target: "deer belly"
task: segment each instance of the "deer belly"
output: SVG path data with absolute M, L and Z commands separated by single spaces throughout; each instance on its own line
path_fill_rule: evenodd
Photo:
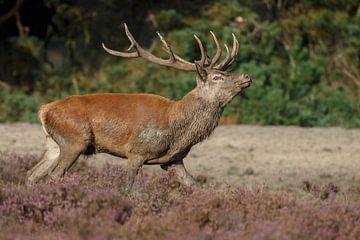
M 153 128 L 147 128 L 140 131 L 137 137 L 136 145 L 133 150 L 134 150 L 140 154 L 147 156 L 147 158 L 156 158 L 161 156 L 165 154 L 169 149 L 171 141 L 170 134 L 169 130 Z

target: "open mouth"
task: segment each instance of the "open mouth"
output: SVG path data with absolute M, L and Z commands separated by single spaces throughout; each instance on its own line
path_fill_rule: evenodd
M 241 88 L 237 94 L 239 97 L 243 91 L 242 90 L 247 88 L 250 87 L 250 86 L 252 82 L 252 80 L 251 80 L 244 82 L 239 85 L 240 87 L 241 85 Z
M 247 88 L 251 85 L 252 81 L 253 80 L 248 80 L 248 81 L 241 83 L 241 86 L 246 85 L 242 88 Z

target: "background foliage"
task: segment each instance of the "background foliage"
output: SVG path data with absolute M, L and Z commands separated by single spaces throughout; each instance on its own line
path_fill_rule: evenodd
M 121 23 L 126 22 L 140 43 L 157 55 L 165 57 L 154 31 L 161 31 L 178 54 L 189 60 L 197 59 L 199 52 L 191 34 L 197 33 L 205 43 L 210 56 L 215 52 L 208 31 L 213 30 L 222 42 L 231 44 L 231 31 L 236 34 L 240 43 L 239 56 L 233 67 L 233 71 L 251 73 L 255 80 L 255 84 L 226 108 L 225 115 L 235 117 L 238 123 L 283 125 L 360 127 L 360 6 L 357 0 L 324 0 L 312 1 L 304 0 L 250 1 L 230 0 L 208 1 L 199 0 L 187 1 L 163 1 L 159 0 L 137 1 L 124 0 L 120 2 L 112 0 L 99 1 L 47 0 L 20 1 L 0 0 L 0 121 L 37 121 L 36 112 L 39 105 L 68 95 L 101 92 L 149 92 L 176 99 L 180 98 L 195 86 L 194 75 L 162 67 L 140 60 L 126 60 L 106 55 L 99 44 L 104 41 L 109 47 L 121 50 L 126 49 L 128 43 Z M 19 3 L 19 8 L 14 7 L 14 2 Z M 6 18 L 8 13 L 14 14 Z

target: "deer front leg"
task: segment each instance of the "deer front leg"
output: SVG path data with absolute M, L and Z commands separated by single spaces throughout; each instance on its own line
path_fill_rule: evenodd
M 183 160 L 181 160 L 173 163 L 165 164 L 161 165 L 161 168 L 165 170 L 169 170 L 170 169 L 174 171 L 175 175 L 180 183 L 184 184 L 185 186 L 192 187 L 197 187 L 198 185 L 194 179 L 186 169 L 184 165 Z
M 135 178 L 144 162 L 144 160 L 142 157 L 136 156 L 138 157 L 129 157 L 125 170 L 125 183 L 124 190 L 125 194 L 129 194 L 131 192 Z

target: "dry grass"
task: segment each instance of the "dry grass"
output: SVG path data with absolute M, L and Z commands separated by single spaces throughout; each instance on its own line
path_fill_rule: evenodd
M 186 188 L 175 182 L 172 173 L 158 172 L 147 175 L 143 170 L 137 178 L 134 191 L 126 197 L 121 191 L 123 171 L 122 166 L 107 166 L 101 170 L 86 165 L 84 161 L 79 162 L 60 184 L 44 181 L 33 187 L 24 186 L 24 174 L 34 163 L 36 157 L 2 153 L 0 157 L 0 239 L 240 239 L 360 239 L 360 208 L 358 204 L 344 201 L 337 197 L 342 191 L 334 184 L 317 185 L 306 181 L 298 188 L 308 197 L 299 199 L 286 192 L 274 193 L 261 186 L 250 188 L 233 187 L 219 188 L 208 186 L 197 189 Z M 203 184 L 207 178 L 197 177 Z

